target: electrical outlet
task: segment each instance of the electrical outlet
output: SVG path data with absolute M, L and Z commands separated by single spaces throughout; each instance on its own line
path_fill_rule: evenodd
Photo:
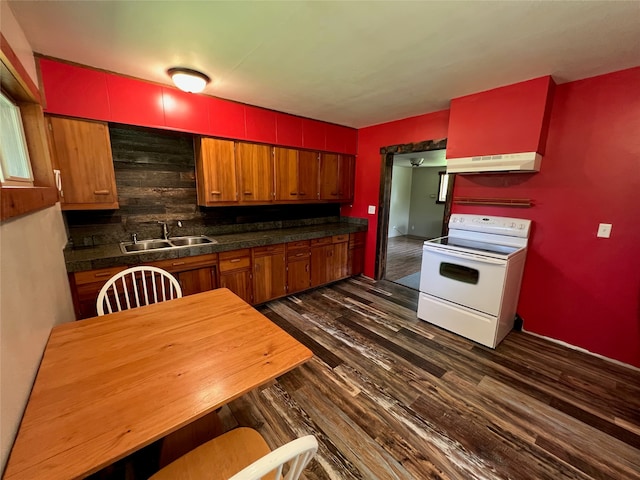
M 597 237 L 602 238 L 610 238 L 612 228 L 612 224 L 608 224 L 602 223 L 598 226 Z
M 376 206 L 374 205 L 369 205 L 368 208 L 368 214 L 375 214 L 376 210 Z

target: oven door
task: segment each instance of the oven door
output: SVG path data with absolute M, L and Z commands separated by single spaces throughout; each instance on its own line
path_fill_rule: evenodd
M 423 250 L 420 291 L 439 298 L 491 315 L 497 316 L 500 308 L 505 280 L 506 260 L 502 260 L 475 254 L 447 249 L 424 246 Z

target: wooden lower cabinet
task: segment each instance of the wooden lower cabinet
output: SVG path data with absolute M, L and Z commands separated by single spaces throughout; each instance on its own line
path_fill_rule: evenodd
M 363 272 L 365 231 L 354 234 L 335 235 L 311 240 L 306 240 L 204 255 L 157 261 L 145 264 L 158 267 L 172 273 L 177 279 L 185 296 L 221 287 L 229 289 L 249 303 L 257 304 L 322 285 Z M 77 318 L 81 319 L 96 316 L 96 299 L 103 285 L 114 275 L 128 267 L 120 266 L 68 274 Z
M 290 294 L 299 292 L 311 288 L 311 268 L 310 261 L 311 259 L 310 244 L 309 240 L 294 242 L 289 242 L 286 249 L 287 259 L 287 292 Z
M 217 288 L 217 276 L 218 254 L 208 254 L 189 257 L 151 262 L 143 265 L 155 266 L 173 274 L 179 282 L 184 296 Z M 129 267 L 123 266 L 106 268 L 68 274 L 77 319 L 89 318 L 97 315 L 96 303 L 99 292 L 106 282 L 114 275 Z
M 348 276 L 358 275 L 364 272 L 364 258 L 365 250 L 366 232 L 357 232 L 349 235 L 348 269 Z
M 253 303 L 257 304 L 286 295 L 287 276 L 284 244 L 279 244 L 267 246 L 252 248 L 253 268 Z
M 220 253 L 219 256 L 219 271 L 220 288 L 227 288 L 249 303 L 253 303 L 252 275 L 251 266 L 251 253 L 250 249 L 243 249 Z
M 334 236 L 311 240 L 311 286 L 313 287 L 321 285 L 347 277 L 348 273 L 348 235 L 336 235 Z
M 185 296 L 210 290 L 217 288 L 217 282 L 216 267 L 206 267 L 188 271 L 179 272 L 176 276 L 181 287 L 183 296 Z

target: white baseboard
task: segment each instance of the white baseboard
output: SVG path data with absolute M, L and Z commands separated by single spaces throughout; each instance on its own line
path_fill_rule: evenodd
M 583 348 L 549 337 L 528 331 L 523 328 L 521 331 L 530 335 L 535 336 L 566 347 L 574 350 L 579 351 L 615 364 L 624 367 L 640 372 L 640 368 L 634 366 L 605 356 L 600 354 L 595 353 Z

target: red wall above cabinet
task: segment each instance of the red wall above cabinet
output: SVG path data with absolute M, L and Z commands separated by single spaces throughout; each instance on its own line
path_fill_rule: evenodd
M 106 74 L 106 80 L 110 111 L 109 121 L 123 123 L 161 128 L 165 127 L 165 117 L 163 100 L 162 87 L 135 79 L 110 74 Z
M 447 150 L 447 158 L 457 158 L 484 155 L 530 152 L 544 153 L 549 119 L 555 84 L 550 76 L 547 76 L 451 100 Z
M 97 70 L 89 69 L 45 59 L 40 59 L 40 66 L 43 88 L 46 98 L 46 111 L 50 112 L 96 120 L 108 121 L 110 117 L 109 99 L 107 93 L 106 73 Z
M 245 114 L 246 134 L 247 140 L 272 144 L 276 143 L 277 138 L 276 131 L 276 112 L 269 110 L 251 106 L 245 104 Z
M 340 153 L 357 154 L 357 129 L 335 125 L 204 95 L 190 94 L 174 88 L 62 62 L 46 58 L 39 58 L 40 66 L 47 113 L 127 124 L 184 131 L 211 136 Z

